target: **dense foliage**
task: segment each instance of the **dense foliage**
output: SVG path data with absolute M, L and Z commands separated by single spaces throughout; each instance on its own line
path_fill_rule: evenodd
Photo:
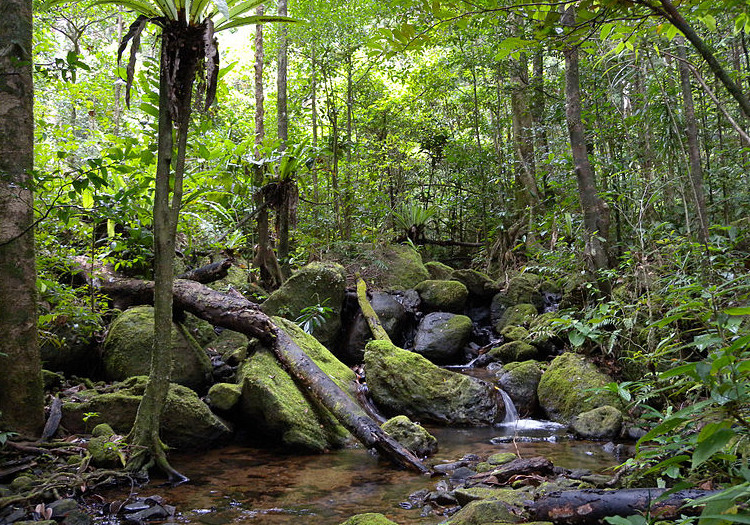
M 249 261 L 258 240 L 254 222 L 261 190 L 275 225 L 283 221 L 285 196 L 293 195 L 290 267 L 335 253 L 352 253 L 361 244 L 398 240 L 420 245 L 424 256 L 505 276 L 522 268 L 548 275 L 579 289 L 581 302 L 564 311 L 547 328 L 567 337 L 571 347 L 609 363 L 623 381 L 610 385 L 648 425 L 636 457 L 625 466 L 661 484 L 679 488 L 684 484 L 728 488 L 710 501 L 703 522 L 748 521 L 731 510 L 750 495 L 750 389 L 749 280 L 750 214 L 747 167 L 750 150 L 741 101 L 727 88 L 691 37 L 686 44 L 670 19 L 669 2 L 579 2 L 575 27 L 563 30 L 556 4 L 489 2 L 472 3 L 356 0 L 347 4 L 303 0 L 289 3 L 289 14 L 305 22 L 288 28 L 288 141 L 283 146 L 276 133 L 275 80 L 279 27 L 266 27 L 266 132 L 263 144 L 256 148 L 251 32 L 239 29 L 219 41 L 223 50 L 216 105 L 193 112 L 188 143 L 184 198 L 178 228 L 178 255 L 187 267 L 218 251 Z M 41 332 L 53 342 L 60 325 L 74 325 L 83 337 L 94 337 L 107 311 L 99 298 L 60 279 L 71 255 L 87 254 L 129 274 L 149 275 L 153 256 L 152 208 L 157 147 L 158 73 L 157 35 L 145 31 L 128 110 L 124 100 L 124 66 L 116 64 L 118 43 L 135 17 L 128 11 L 73 5 L 35 12 L 36 195 L 39 290 L 44 300 L 40 320 Z M 611 214 L 609 242 L 610 269 L 595 277 L 612 283 L 612 295 L 603 297 L 586 274 L 584 223 L 565 117 L 565 46 L 580 46 L 582 116 L 589 158 L 597 178 L 597 190 Z M 745 4 L 731 2 L 682 2 L 681 15 L 742 94 L 750 91 L 750 66 L 745 29 L 750 23 Z

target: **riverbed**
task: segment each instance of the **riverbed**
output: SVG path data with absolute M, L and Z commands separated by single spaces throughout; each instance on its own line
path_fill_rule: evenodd
M 380 512 L 401 525 L 419 524 L 430 525 L 445 521 L 445 516 L 421 516 L 421 509 L 408 509 L 408 495 L 421 489 L 433 489 L 440 478 L 430 478 L 394 468 L 362 448 L 352 448 L 319 455 L 288 455 L 278 451 L 234 445 L 194 455 L 172 455 L 172 465 L 190 478 L 191 482 L 175 487 L 167 487 L 154 484 L 137 489 L 139 496 L 158 494 L 177 509 L 175 521 L 179 523 L 213 525 L 238 524 L 299 525 L 304 524 L 337 525 L 352 515 L 367 512 Z M 457 460 L 469 453 L 484 457 L 501 452 L 511 452 L 525 458 L 541 455 L 547 457 L 557 466 L 573 469 L 587 469 L 593 472 L 606 472 L 623 460 L 604 450 L 603 443 L 574 440 L 567 436 L 563 428 L 544 423 L 522 420 L 518 423 L 497 427 L 467 428 L 427 428 L 438 438 L 440 451 L 427 461 L 432 464 Z

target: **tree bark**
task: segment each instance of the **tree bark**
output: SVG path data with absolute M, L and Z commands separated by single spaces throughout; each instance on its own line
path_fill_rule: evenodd
M 33 159 L 33 138 L 32 17 L 31 0 L 7 0 L 0 3 L 0 119 L 0 329 L 3 339 L 0 349 L 0 429 L 38 435 L 44 424 L 42 375 L 37 336 L 36 271 L 34 246 L 32 177 Z
M 660 501 L 656 501 L 667 489 L 647 488 L 640 489 L 600 490 L 594 489 L 574 490 L 555 492 L 543 497 L 535 502 L 531 509 L 535 520 L 550 521 L 556 524 L 571 524 L 569 525 L 596 523 L 608 516 L 627 516 L 647 513 L 652 517 L 659 520 L 667 520 L 679 518 L 681 514 L 695 515 L 700 513 L 700 507 L 683 507 L 688 501 L 711 494 L 711 492 L 699 490 L 686 490 L 677 492 Z
M 533 129 L 532 113 L 530 107 L 528 67 L 528 60 L 525 54 L 521 54 L 520 59 L 512 61 L 513 74 L 511 79 L 513 86 L 511 94 L 512 120 L 512 128 L 517 160 L 516 176 L 522 189 L 522 202 L 529 207 L 532 220 L 540 201 L 539 193 L 535 176 L 536 169 L 534 156 Z
M 359 276 L 357 276 L 357 291 L 358 303 L 365 319 L 370 329 L 374 339 L 379 340 L 392 341 L 383 327 L 376 312 L 374 310 L 367 298 L 367 289 L 364 280 Z
M 287 82 L 288 56 L 287 27 L 283 24 L 278 25 L 279 37 L 279 46 L 277 60 L 278 65 L 277 78 L 277 117 L 278 137 L 281 142 L 281 150 L 283 151 L 287 148 L 288 132 Z M 288 12 L 287 4 L 287 0 L 278 0 L 278 12 L 279 16 L 287 16 Z
M 698 237 L 701 244 L 708 241 L 708 222 L 704 188 L 698 132 L 690 76 L 690 70 L 687 63 L 687 55 L 683 37 L 679 36 L 675 38 L 679 58 L 678 65 L 683 102 L 685 123 L 688 146 L 689 172 L 693 201 L 695 206 L 698 220 Z
M 566 117 L 572 154 L 578 185 L 579 197 L 584 218 L 584 226 L 586 230 L 586 244 L 585 253 L 589 267 L 596 279 L 600 290 L 606 296 L 611 292 L 611 283 L 601 273 L 609 268 L 608 238 L 609 234 L 609 209 L 606 203 L 598 196 L 594 172 L 589 160 L 582 119 L 578 48 L 576 45 L 570 44 L 564 48 L 564 54 L 566 67 L 565 76 Z M 575 25 L 575 8 L 570 6 L 565 9 L 561 22 L 563 26 L 571 27 Z

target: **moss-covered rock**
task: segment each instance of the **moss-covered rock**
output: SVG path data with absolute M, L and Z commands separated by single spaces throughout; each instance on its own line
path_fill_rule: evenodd
M 545 280 L 540 276 L 535 274 L 525 272 L 514 277 L 509 282 L 505 292 L 505 296 L 508 306 L 520 304 L 532 304 L 539 310 L 543 309 L 544 302 L 540 287 Z
M 462 356 L 461 351 L 469 342 L 473 327 L 471 319 L 466 316 L 440 312 L 435 312 L 425 316 L 418 326 L 414 344 L 414 351 L 422 355 L 431 361 L 440 364 L 450 363 Z
M 466 304 L 469 293 L 465 285 L 459 281 L 441 280 L 425 280 L 418 284 L 414 289 L 419 293 L 423 306 L 429 311 L 451 312 L 456 313 L 461 312 Z
M 261 307 L 265 313 L 272 316 L 276 315 L 295 321 L 302 313 L 303 309 L 317 305 L 323 305 L 333 309 L 330 315 L 320 326 L 314 327 L 313 336 L 330 349 L 336 344 L 341 325 L 341 311 L 343 303 L 346 285 L 346 278 L 343 267 L 337 264 L 316 262 L 308 265 L 295 272 L 282 286 L 268 297 Z
M 532 304 L 525 303 L 512 306 L 505 310 L 499 320 L 493 324 L 493 328 L 499 335 L 505 327 L 510 325 L 528 327 L 533 320 L 538 314 L 538 309 Z
M 446 264 L 436 261 L 430 261 L 423 264 L 428 271 L 430 279 L 441 280 L 449 280 L 453 273 L 454 269 Z
M 374 247 L 374 255 L 384 269 L 373 276 L 372 281 L 373 287 L 388 290 L 403 290 L 412 289 L 419 283 L 430 278 L 429 273 L 422 261 L 421 255 L 408 245 L 387 245 Z
M 397 344 L 404 339 L 404 332 L 410 316 L 405 308 L 392 293 L 375 291 L 371 295 L 369 300 L 370 304 L 380 320 L 381 325 L 392 340 Z M 365 346 L 372 338 L 372 333 L 366 319 L 359 312 L 349 324 L 344 344 L 334 350 L 337 357 L 350 366 L 363 363 Z M 411 291 L 412 295 L 417 295 L 415 291 Z
M 498 466 L 503 465 L 510 462 L 515 460 L 518 456 L 516 454 L 508 452 L 498 453 L 492 455 L 487 458 L 487 462 L 491 465 Z
M 623 416 L 621 411 L 613 406 L 605 405 L 586 412 L 581 413 L 574 417 L 571 423 L 571 427 L 578 436 L 585 439 L 602 440 L 610 440 L 618 437 L 622 428 L 623 420 Z
M 103 345 L 102 357 L 106 377 L 110 380 L 121 381 L 134 376 L 145 375 L 149 373 L 153 343 L 154 309 L 150 306 L 139 306 L 127 310 L 118 316 L 111 325 Z M 172 323 L 172 364 L 171 380 L 175 383 L 180 384 L 197 391 L 204 391 L 211 379 L 212 365 L 207 355 L 188 332 L 182 326 Z
M 518 509 L 500 500 L 493 500 L 484 499 L 471 501 L 445 523 L 448 525 L 488 525 L 504 523 L 517 523 L 523 521 L 521 516 L 516 513 Z
M 122 449 L 123 443 L 112 440 L 112 436 L 99 436 L 90 438 L 87 448 L 91 458 L 91 462 L 94 466 L 102 468 L 110 468 L 123 467 L 122 458 L 124 457 Z
M 240 369 L 238 382 L 243 389 L 239 405 L 244 421 L 264 435 L 275 439 L 293 449 L 318 452 L 343 446 L 349 437 L 348 433 L 324 407 L 303 393 L 288 373 L 282 368 L 277 359 L 269 349 L 260 348 L 249 357 Z M 291 322 L 281 318 L 274 318 L 274 322 L 288 333 L 307 355 L 346 392 L 354 396 L 354 373 L 331 354 L 321 343 Z
M 365 355 L 365 366 L 369 388 L 375 402 L 385 411 L 391 414 L 405 414 L 416 420 L 461 425 L 483 425 L 490 424 L 503 417 L 502 403 L 498 406 L 494 387 L 486 382 L 440 368 L 419 354 L 401 349 L 386 341 L 373 341 L 367 344 Z
M 519 326 L 511 325 L 507 325 L 501 330 L 500 335 L 507 341 L 528 341 L 530 337 L 529 331 L 525 328 Z
M 353 516 L 340 524 L 341 525 L 398 525 L 397 523 L 390 520 L 382 514 L 378 513 L 366 513 Z
M 216 383 L 208 390 L 208 401 L 210 406 L 220 412 L 229 412 L 238 402 L 242 393 L 242 388 L 240 384 L 224 383 Z
M 506 488 L 474 487 L 459 488 L 454 491 L 455 496 L 461 506 L 466 506 L 469 502 L 478 500 L 499 501 L 513 507 L 519 508 L 523 507 L 525 501 L 529 499 L 529 495 L 512 489 Z M 516 455 L 510 454 L 514 460 Z
M 95 426 L 92 431 L 92 437 L 108 437 L 112 436 L 116 434 L 113 428 L 109 424 L 105 423 L 100 423 Z
M 601 406 L 610 405 L 618 407 L 622 404 L 615 394 L 605 390 L 591 391 L 604 386 L 613 381 L 610 377 L 597 369 L 595 365 L 587 361 L 584 357 L 571 352 L 567 352 L 554 359 L 540 380 L 537 391 L 540 405 L 550 420 L 569 423 L 574 416 Z
M 420 425 L 411 421 L 406 415 L 400 415 L 390 419 L 381 425 L 382 429 L 418 457 L 425 457 L 435 454 L 438 450 L 438 440 Z
M 538 363 L 532 360 L 520 362 L 512 362 L 505 365 L 500 371 L 496 372 L 496 376 L 498 380 L 498 385 L 509 395 L 521 417 L 528 417 L 534 414 L 538 408 L 537 388 L 542 376 L 542 371 Z
M 512 341 L 492 349 L 487 353 L 490 357 L 492 361 L 506 363 L 535 359 L 538 354 L 537 348 L 523 341 Z
M 221 330 L 217 337 L 210 343 L 209 347 L 223 356 L 225 361 L 227 361 L 227 356 L 235 355 L 239 351 L 241 354 L 244 350 L 246 352 L 249 344 L 249 340 L 247 336 L 241 333 L 230 330 Z
M 188 312 L 185 312 L 182 323 L 184 327 L 203 349 L 204 348 L 213 342 L 217 338 L 217 334 L 212 324 L 204 320 L 199 318 Z
M 454 271 L 451 277 L 465 285 L 470 295 L 484 299 L 488 299 L 492 297 L 500 291 L 500 287 L 498 283 L 494 281 L 487 275 L 481 272 L 471 269 L 462 269 Z
M 165 407 L 161 420 L 162 439 L 171 447 L 190 449 L 204 448 L 226 441 L 232 434 L 232 429 L 223 421 L 210 411 L 207 405 L 201 401 L 195 392 L 181 385 L 171 384 L 168 393 Z M 84 399 L 80 402 L 63 403 L 62 425 L 71 432 L 82 433 L 86 431 L 85 415 L 91 413 L 97 414 L 96 422 L 106 422 L 119 434 L 126 435 L 131 429 L 147 381 L 146 377 L 141 376 L 132 378 L 121 384 L 118 391 L 101 394 L 94 391 L 84 391 L 77 394 Z

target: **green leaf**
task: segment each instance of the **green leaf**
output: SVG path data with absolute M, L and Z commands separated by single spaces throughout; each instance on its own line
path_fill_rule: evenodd
M 712 15 L 708 14 L 707 14 L 701 18 L 701 20 L 711 32 L 715 32 L 716 30 L 716 20 Z
M 230 18 L 229 8 L 226 0 L 212 0 L 213 4 L 217 9 L 226 19 Z
M 301 20 L 291 17 L 287 17 L 275 15 L 254 15 L 251 16 L 236 18 L 229 21 L 220 22 L 215 29 L 216 32 L 247 25 L 267 23 L 273 22 L 294 23 L 300 23 Z
M 737 316 L 750 315 L 750 306 L 746 307 L 737 307 L 725 309 L 723 312 L 728 315 Z
M 692 459 L 692 467 L 693 469 L 705 462 L 712 456 L 724 448 L 729 441 L 736 435 L 734 431 L 725 428 L 716 431 L 711 434 L 695 448 Z
M 585 342 L 586 338 L 584 334 L 577 330 L 569 333 L 568 336 L 571 344 L 575 347 L 579 347 Z

